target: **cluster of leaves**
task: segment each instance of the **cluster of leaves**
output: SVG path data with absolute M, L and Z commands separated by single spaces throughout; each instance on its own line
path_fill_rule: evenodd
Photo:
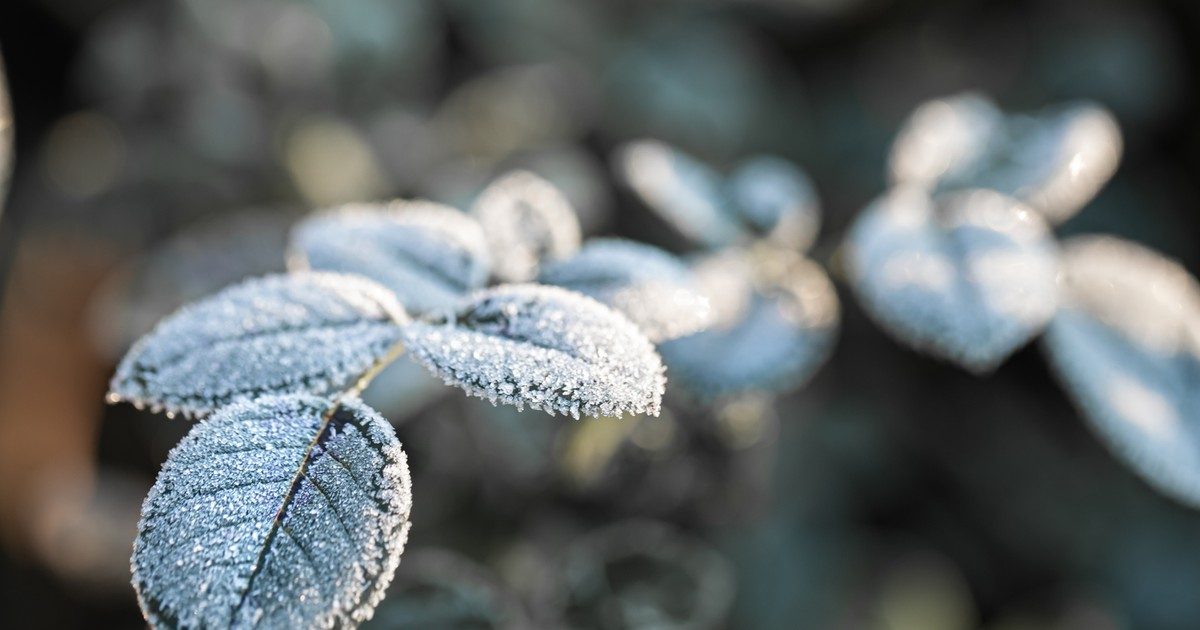
M 891 189 L 863 209 L 838 251 L 848 282 L 869 316 L 904 344 L 978 374 L 990 373 L 1015 351 L 1043 332 L 1044 349 L 1067 391 L 1101 438 L 1155 488 L 1189 505 L 1200 505 L 1200 460 L 1193 420 L 1200 411 L 1196 365 L 1200 360 L 1200 286 L 1180 265 L 1139 245 L 1101 234 L 1057 240 L 1052 229 L 1081 210 L 1114 174 L 1122 151 L 1122 135 L 1111 113 L 1089 102 L 1070 103 L 1027 114 L 1006 114 L 984 96 L 966 92 L 918 106 L 896 137 L 890 158 Z M 824 360 L 836 331 L 837 301 L 820 266 L 796 254 L 811 245 L 819 224 L 812 186 L 797 168 L 776 157 L 755 157 L 737 165 L 727 177 L 695 159 L 660 143 L 642 140 L 622 148 L 615 161 L 617 175 L 652 209 L 682 234 L 714 252 L 695 263 L 712 301 L 716 324 L 707 331 L 662 345 L 661 352 L 674 378 L 703 397 L 756 389 L 779 390 L 799 384 Z
M 691 333 L 710 323 L 708 303 L 686 266 L 662 250 L 614 238 L 582 243 L 574 211 L 555 187 L 530 173 L 518 172 L 499 178 L 480 195 L 470 214 L 426 201 L 352 205 L 314 214 L 294 227 L 288 248 L 288 272 L 249 279 L 178 310 L 135 344 L 119 364 L 108 399 L 202 420 L 171 453 L 145 505 L 133 556 L 134 581 L 144 613 L 154 626 L 238 625 L 255 622 L 292 626 L 346 626 L 368 619 L 395 571 L 407 535 L 411 484 L 403 452 L 390 425 L 357 397 L 374 376 L 404 352 L 446 382 L 489 401 L 574 416 L 658 415 L 665 386 L 664 366 L 652 343 Z
M 1039 333 L 1051 366 L 1089 423 L 1114 452 L 1158 490 L 1186 504 L 1200 507 L 1200 464 L 1195 419 L 1200 412 L 1196 366 L 1200 358 L 1200 286 L 1180 265 L 1142 246 L 1107 235 L 1076 236 L 1058 243 L 1051 228 L 1076 214 L 1114 174 L 1122 149 L 1122 138 L 1113 116 L 1097 104 L 1073 103 L 1030 114 L 1004 114 L 987 98 L 968 93 L 928 102 L 915 111 L 897 137 L 890 159 L 893 188 L 864 210 L 849 234 L 844 248 L 850 281 L 867 311 L 886 330 L 913 347 L 978 373 L 988 373 Z

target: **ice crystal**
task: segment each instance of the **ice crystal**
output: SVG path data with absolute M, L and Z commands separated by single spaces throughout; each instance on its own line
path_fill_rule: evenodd
M 622 239 L 590 239 L 573 258 L 544 267 L 539 277 L 539 282 L 559 286 L 580 292 L 620 311 L 636 324 L 653 343 L 695 333 L 710 324 L 711 314 L 707 298 L 701 295 L 691 272 L 685 264 L 666 252 L 651 246 Z
M 811 246 L 816 237 L 820 224 L 818 200 L 812 182 L 805 173 L 789 161 L 773 156 L 756 156 L 742 162 L 730 175 L 726 186 L 728 195 L 742 222 L 756 234 L 770 238 L 784 245 L 804 250 Z
M 662 344 L 660 350 L 674 381 L 681 384 L 697 399 L 710 400 L 748 391 L 781 391 L 799 386 L 828 358 L 833 346 L 840 317 L 840 309 L 833 286 L 819 265 L 792 252 L 771 248 L 760 248 L 749 252 L 728 250 L 704 260 L 698 265 L 697 273 L 717 315 L 715 326 L 696 334 Z
M 295 269 L 309 268 L 357 274 L 373 279 L 392 290 L 407 310 L 417 313 L 446 308 L 485 284 L 490 272 L 488 246 L 480 225 L 470 217 L 450 207 L 423 201 L 395 201 L 385 205 L 354 204 L 313 216 L 299 224 L 293 232 L 289 265 Z
M 449 384 L 460 387 L 472 395 L 519 407 L 527 406 L 554 414 L 605 416 L 658 413 L 665 382 L 661 360 L 646 337 L 623 315 L 588 297 L 556 287 L 532 285 L 503 285 L 478 292 L 465 301 L 456 313 L 442 321 L 416 321 L 404 327 L 404 342 L 414 357 Z
M 1136 244 L 1109 237 L 1090 236 L 1075 238 L 1064 243 L 1060 279 L 1062 307 L 1048 328 L 1043 342 L 1051 363 L 1074 402 L 1110 449 L 1157 489 L 1189 505 L 1200 507 L 1200 358 L 1200 286 L 1180 265 Z
M 931 197 L 917 189 L 896 189 L 872 203 L 857 220 L 848 237 L 845 252 L 850 281 L 868 313 L 884 328 L 907 344 L 977 372 L 988 372 L 1040 331 L 1054 313 L 1056 306 L 1057 249 L 1041 216 L 1019 201 L 991 191 L 966 191 Z
M 274 393 L 334 394 L 351 388 L 365 371 L 392 349 L 400 337 L 399 323 L 407 318 L 388 290 L 364 278 L 324 272 L 303 272 L 250 279 L 177 311 L 136 344 L 122 360 L 111 383 L 109 399 L 192 416 L 203 416 L 234 400 Z
M 282 396 L 239 402 L 224 408 L 197 426 L 172 451 L 146 501 L 132 557 L 133 581 L 146 620 L 154 627 L 219 627 L 326 628 L 350 626 L 369 618 L 391 580 L 407 538 L 412 491 L 405 456 L 390 424 L 359 401 L 336 402 L 311 396 Z
M 536 276 L 540 263 L 568 258 L 579 249 L 581 238 L 581 230 L 574 210 L 563 194 L 553 185 L 539 176 L 527 171 L 516 171 L 503 176 L 492 183 L 483 191 L 473 205 L 472 212 L 482 225 L 495 260 L 494 275 L 504 282 L 521 282 L 530 280 Z
M 989 188 L 1020 199 L 1053 223 L 1061 223 L 1089 202 L 1114 173 L 1123 148 L 1119 126 L 1110 112 L 1095 103 L 1077 102 L 1049 108 L 1032 114 L 1003 115 L 989 100 L 973 93 L 928 102 L 918 108 L 899 134 L 890 155 L 893 181 L 946 191 L 971 188 Z
M 742 228 L 727 206 L 721 175 L 692 157 L 658 141 L 639 140 L 620 147 L 614 157 L 614 170 L 618 178 L 633 190 L 649 208 L 656 212 L 681 234 L 701 244 L 711 247 L 721 247 L 736 243 L 742 236 Z

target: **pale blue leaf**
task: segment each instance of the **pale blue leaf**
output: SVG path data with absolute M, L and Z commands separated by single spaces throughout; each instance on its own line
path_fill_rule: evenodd
M 364 278 L 324 272 L 305 272 L 256 278 L 231 287 L 174 313 L 134 346 L 120 363 L 110 385 L 109 399 L 191 416 L 203 416 L 232 401 L 274 393 L 336 394 L 354 387 L 362 375 L 389 353 L 400 339 L 400 325 L 407 317 L 388 290 Z
M 1113 452 L 1158 490 L 1190 506 L 1200 506 L 1200 286 L 1179 264 L 1141 246 L 1111 237 L 1091 236 L 1068 240 L 1063 247 L 1061 280 L 1062 306 L 1047 330 L 1043 343 L 1051 364 L 1084 417 Z
M 988 372 L 1040 331 L 1056 309 L 1057 249 L 1048 229 L 1038 214 L 1020 202 L 991 191 L 967 191 L 932 197 L 917 189 L 895 189 L 866 207 L 850 232 L 844 250 L 850 282 L 868 314 L 902 342 L 976 372 Z
M 133 580 L 144 615 L 153 627 L 224 627 L 325 628 L 352 626 L 369 618 L 393 576 L 407 537 L 412 489 L 405 456 L 389 423 L 358 401 L 335 402 L 315 396 L 282 396 L 234 403 L 196 426 L 172 451 L 145 503 L 132 558 Z
M 451 317 L 434 321 L 416 321 L 404 327 L 404 340 L 412 356 L 449 384 L 462 388 L 471 395 L 520 407 L 527 406 L 554 414 L 605 416 L 658 413 L 665 382 L 661 360 L 646 337 L 623 315 L 588 297 L 556 287 L 533 285 L 503 285 L 471 295 Z
M 813 244 L 820 227 L 820 209 L 815 189 L 809 177 L 793 163 L 779 157 L 763 155 L 744 160 L 730 175 L 725 189 L 741 221 L 757 235 L 770 238 L 785 246 L 806 250 Z
M 1078 102 L 1049 107 L 1035 113 L 1002 115 L 989 100 L 971 93 L 923 104 L 905 125 L 892 148 L 891 163 L 894 182 L 919 185 L 944 191 L 974 188 L 993 189 L 1022 200 L 1052 223 L 1061 223 L 1090 201 L 1115 172 L 1122 152 L 1122 137 L 1116 120 L 1108 110 L 1096 103 Z
M 715 325 L 696 334 L 661 344 L 660 350 L 673 381 L 682 385 L 694 397 L 706 401 L 752 391 L 784 391 L 800 386 L 826 361 L 833 347 L 840 317 L 838 300 L 831 282 L 819 265 L 792 252 L 770 248 L 760 248 L 750 252 L 729 250 L 705 259 L 695 268 L 716 315 Z
M 589 240 L 573 258 L 544 267 L 538 279 L 541 283 L 564 287 L 589 296 L 623 313 L 640 328 L 653 343 L 694 333 L 706 327 L 711 321 L 711 313 L 707 298 L 702 295 L 689 268 L 681 261 L 661 249 L 624 239 L 606 238 Z
M 555 186 L 539 176 L 528 171 L 515 171 L 498 178 L 482 191 L 472 207 L 472 212 L 482 226 L 494 260 L 493 274 L 503 282 L 522 282 L 535 278 L 540 264 L 569 257 L 577 251 L 582 237 L 578 219 L 569 201 Z
M 480 225 L 470 217 L 450 207 L 426 201 L 395 201 L 387 204 L 355 204 L 313 216 L 300 223 L 293 231 L 289 266 L 294 269 L 314 269 L 356 274 L 375 280 L 394 292 L 402 305 L 411 312 L 418 313 L 447 308 L 469 293 L 484 286 L 490 272 L 488 246 Z
M 703 163 L 663 143 L 651 140 L 642 140 L 626 144 L 615 153 L 613 166 L 616 176 L 639 196 L 643 202 L 680 233 L 698 243 L 710 247 L 722 247 L 738 242 L 744 235 L 741 225 L 727 205 L 721 176 Z

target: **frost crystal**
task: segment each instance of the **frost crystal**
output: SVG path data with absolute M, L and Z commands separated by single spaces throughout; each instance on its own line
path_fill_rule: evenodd
M 119 365 L 110 386 L 109 402 L 123 401 L 191 416 L 203 416 L 232 401 L 276 393 L 336 394 L 354 386 L 362 374 L 390 351 L 400 338 L 399 324 L 407 318 L 389 291 L 366 279 L 333 273 L 307 272 L 251 279 L 184 308 L 167 318 L 132 348 Z
M 897 137 L 890 158 L 893 181 L 942 191 L 975 188 L 993 189 L 1024 201 L 1052 223 L 1061 223 L 1087 204 L 1115 172 L 1122 150 L 1122 139 L 1116 120 L 1105 108 L 1090 102 L 1071 103 L 1034 113 L 1004 116 L 988 99 L 971 93 L 929 102 L 918 108 Z
M 452 208 L 430 202 L 395 201 L 385 205 L 356 204 L 313 216 L 299 224 L 293 232 L 290 265 L 293 269 L 309 268 L 357 274 L 370 278 L 391 289 L 409 312 L 419 313 L 449 307 L 467 294 L 485 285 L 490 271 L 488 248 L 481 226 L 470 217 Z
M 391 426 L 377 414 L 357 401 L 338 403 L 310 396 L 282 396 L 235 403 L 195 427 L 171 453 L 145 503 L 132 558 L 133 580 L 145 618 L 155 627 L 219 627 L 326 628 L 352 626 L 370 617 L 395 572 L 408 533 L 412 491 L 405 456 Z
M 482 225 L 495 261 L 494 272 L 496 277 L 505 282 L 522 282 L 535 278 L 541 262 L 564 259 L 578 251 L 581 239 L 581 230 L 574 210 L 563 194 L 546 180 L 528 171 L 515 171 L 499 178 L 488 186 L 474 203 L 472 212 Z
M 696 270 L 718 316 L 713 328 L 661 345 L 660 350 L 674 381 L 681 384 L 696 398 L 708 400 L 749 391 L 781 391 L 799 386 L 827 359 L 832 349 L 840 317 L 838 301 L 833 286 L 819 265 L 792 252 L 771 248 L 761 248 L 748 252 L 728 250 L 702 261 Z
M 539 282 L 564 287 L 587 295 L 622 312 L 654 343 L 694 333 L 710 324 L 711 314 L 707 298 L 701 295 L 690 270 L 680 261 L 666 252 L 654 247 L 622 239 L 591 239 L 573 258 L 544 267 L 539 277 Z
M 805 250 L 813 244 L 820 226 L 819 206 L 814 187 L 806 174 L 789 161 L 774 156 L 758 156 L 746 160 L 732 172 L 726 185 L 728 194 L 743 223 L 756 233 L 790 247 Z
M 658 414 L 665 383 L 661 361 L 651 344 L 629 319 L 590 298 L 561 288 L 533 285 L 505 285 L 475 293 L 447 322 L 416 321 L 404 327 L 404 340 L 413 357 L 450 384 L 460 387 L 472 395 L 519 407 L 527 406 L 554 414 L 613 416 L 625 414 Z
M 846 258 L 850 281 L 868 313 L 889 332 L 914 347 L 956 363 L 975 372 L 988 372 L 1040 331 L 1054 313 L 1056 305 L 1057 250 L 1043 219 L 1022 203 L 994 192 L 981 190 L 946 194 L 933 199 L 917 189 L 895 189 L 866 208 L 847 237 Z
M 649 208 L 656 212 L 683 235 L 708 247 L 723 247 L 737 242 L 743 235 L 741 227 L 727 207 L 720 175 L 699 161 L 660 142 L 649 140 L 640 140 L 621 147 L 614 156 L 614 170 L 618 178 L 633 190 Z
M 1114 452 L 1158 490 L 1186 504 L 1200 508 L 1200 356 L 1200 286 L 1180 265 L 1138 245 L 1110 237 L 1091 236 L 1075 238 L 1064 243 L 1060 283 L 1062 307 L 1046 331 L 1044 345 L 1052 366 L 1088 422 Z

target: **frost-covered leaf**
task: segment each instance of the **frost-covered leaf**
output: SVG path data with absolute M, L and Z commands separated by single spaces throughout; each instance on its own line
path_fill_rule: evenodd
M 898 135 L 890 157 L 893 182 L 901 184 L 912 184 L 942 191 L 986 187 L 1022 200 L 1054 224 L 1063 222 L 1091 200 L 1116 170 L 1122 151 L 1122 139 L 1118 125 L 1109 110 L 1091 102 L 1076 102 L 1048 108 L 1032 114 L 1003 115 L 988 99 L 972 93 L 928 102 L 917 109 Z
M 339 403 L 311 396 L 282 396 L 234 403 L 196 426 L 171 453 L 146 501 L 132 558 L 133 580 L 145 618 L 155 627 L 228 627 L 325 628 L 352 626 L 370 617 L 396 570 L 407 536 L 412 498 L 406 458 L 391 426 L 372 410 L 356 400 Z
M 298 213 L 282 210 L 249 210 L 221 216 L 189 226 L 138 258 L 106 281 L 91 305 L 90 322 L 98 345 L 114 357 L 120 357 L 134 341 L 151 330 L 157 322 L 187 303 L 200 299 L 244 278 L 284 271 L 287 234 Z
M 450 207 L 423 201 L 395 201 L 385 205 L 354 204 L 310 217 L 298 225 L 293 232 L 289 265 L 292 269 L 314 269 L 356 274 L 373 279 L 392 290 L 405 308 L 414 313 L 446 308 L 485 284 L 490 271 L 488 248 L 482 228 L 474 219 Z
M 712 319 L 707 297 L 701 295 L 690 270 L 685 264 L 663 250 L 629 240 L 609 238 L 589 240 L 573 258 L 544 267 L 538 279 L 542 283 L 564 287 L 589 296 L 622 312 L 641 329 L 653 343 L 694 333 L 706 327 Z
M 388 290 L 366 279 L 327 272 L 306 272 L 257 278 L 233 286 L 176 312 L 135 345 L 120 363 L 110 385 L 109 402 L 123 401 L 191 416 L 203 416 L 232 401 L 275 393 L 333 394 L 351 389 L 367 370 L 391 351 L 401 336 L 399 324 L 407 318 Z
M 504 285 L 479 292 L 464 301 L 455 314 L 441 321 L 416 321 L 404 327 L 404 340 L 412 356 L 444 380 L 474 395 L 491 401 L 571 415 L 612 416 L 626 414 L 658 414 L 665 382 L 662 363 L 650 342 L 626 317 L 590 298 L 561 288 L 535 285 Z
M 1047 329 L 1043 342 L 1051 363 L 1077 407 L 1112 451 L 1161 492 L 1189 505 L 1200 507 L 1200 287 L 1182 266 L 1139 245 L 1111 237 L 1093 236 L 1075 238 L 1064 243 L 1060 275 L 1061 308 Z
M 649 208 L 653 210 L 683 235 L 707 247 L 723 247 L 737 242 L 743 235 L 742 226 L 727 206 L 721 175 L 692 157 L 657 141 L 641 140 L 626 144 L 615 153 L 613 166 L 616 176 L 635 192 Z
M 849 279 L 867 312 L 885 329 L 909 345 L 978 372 L 988 372 L 1042 329 L 1056 309 L 1057 250 L 1048 229 L 1038 214 L 1016 200 L 991 191 L 966 191 L 946 194 L 933 198 L 918 189 L 895 189 L 866 207 L 849 234 L 845 249 Z
M 392 630 L 400 628 L 417 628 L 521 630 L 532 626 L 519 597 L 504 586 L 500 579 L 485 567 L 453 552 L 439 549 L 421 549 L 408 552 L 374 617 L 362 628 L 368 629 Z
M 574 210 L 563 194 L 545 179 L 529 171 L 515 171 L 499 178 L 484 189 L 473 205 L 472 212 L 482 226 L 494 260 L 493 274 L 504 282 L 521 282 L 535 278 L 540 264 L 569 257 L 579 249 L 581 238 L 581 230 Z
M 787 160 L 772 156 L 757 156 L 743 161 L 730 175 L 726 185 L 727 194 L 742 223 L 757 235 L 769 237 L 783 245 L 803 250 L 811 246 L 817 235 L 820 225 L 819 204 L 812 182 L 802 170 Z
M 682 384 L 696 399 L 711 400 L 749 391 L 780 391 L 798 387 L 827 359 L 834 343 L 840 316 L 838 300 L 831 282 L 819 265 L 792 252 L 773 248 L 761 248 L 748 252 L 729 250 L 705 259 L 697 265 L 696 272 L 717 316 L 713 327 L 693 335 L 661 344 L 660 349 L 673 381 Z

